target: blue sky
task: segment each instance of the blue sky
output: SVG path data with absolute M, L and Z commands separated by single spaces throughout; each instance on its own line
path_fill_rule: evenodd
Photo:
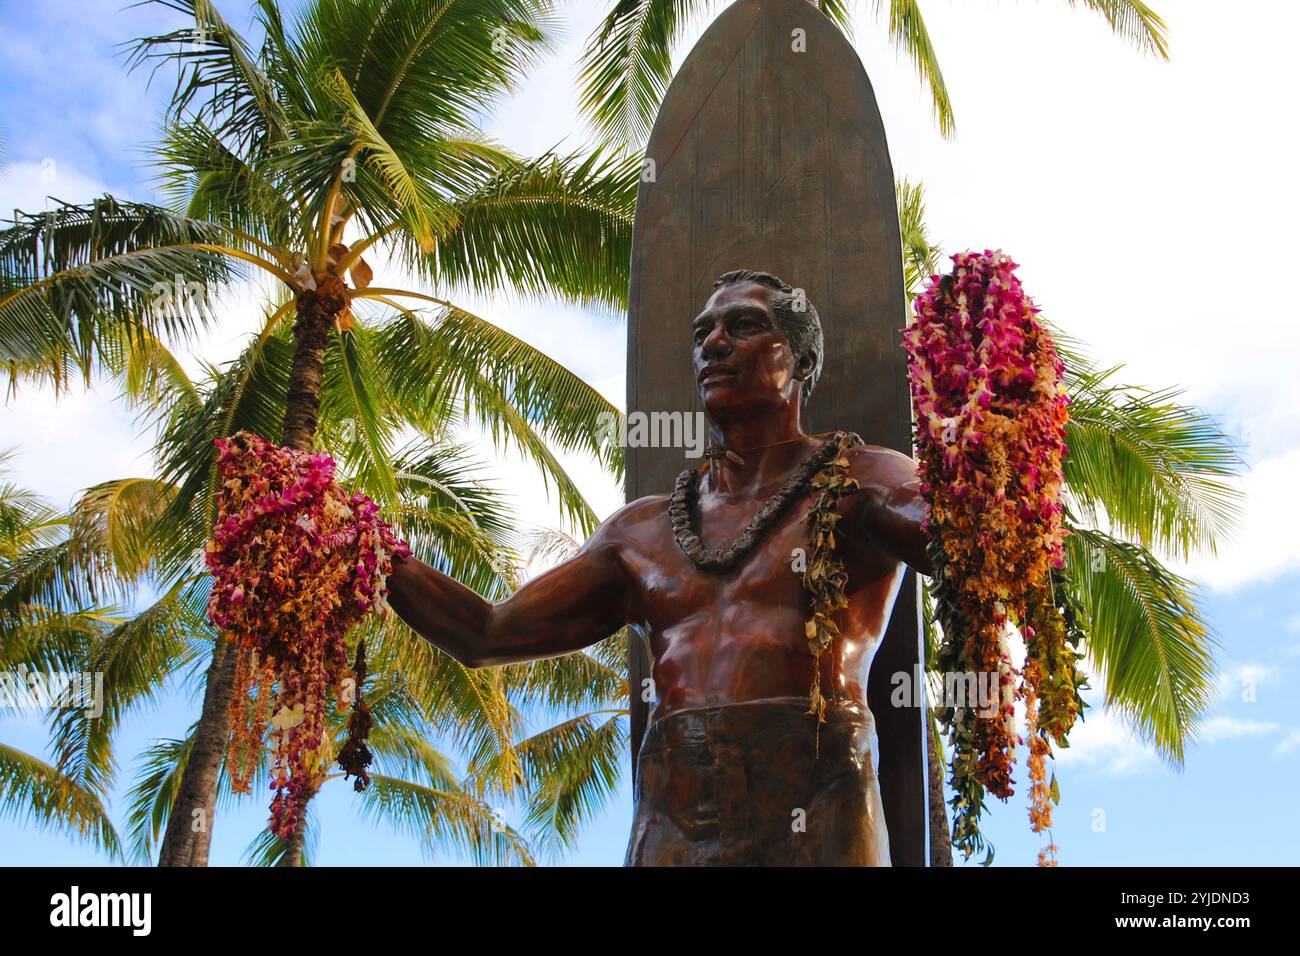
M 860 4 L 856 42 L 880 101 L 896 172 L 926 184 L 931 231 L 949 249 L 1001 247 L 1018 260 L 1026 287 L 1055 323 L 1089 344 L 1100 359 L 1128 365 L 1127 380 L 1156 387 L 1180 385 L 1239 441 L 1250 468 L 1240 481 L 1248 507 L 1238 535 L 1217 558 L 1199 558 L 1183 569 L 1201 582 L 1207 614 L 1216 631 L 1223 693 L 1180 770 L 1166 765 L 1098 699 L 1056 769 L 1063 793 L 1054 831 L 1063 864 L 1294 864 L 1298 841 L 1282 819 L 1300 782 L 1300 726 L 1286 689 L 1300 665 L 1300 523 L 1292 499 L 1300 480 L 1300 396 L 1295 387 L 1300 320 L 1291 290 L 1270 294 L 1275 256 L 1287 262 L 1300 201 L 1284 98 L 1300 77 L 1290 46 L 1300 15 L 1292 3 L 1153 3 L 1170 24 L 1172 63 L 1156 63 L 1111 36 L 1099 19 L 1055 2 L 1013 4 L 971 0 L 923 5 L 953 95 L 959 131 L 951 143 L 938 137 L 923 89 L 886 43 L 868 4 Z M 77 202 L 106 191 L 134 200 L 156 199 L 143 151 L 154 131 L 168 79 L 126 74 L 117 43 L 171 25 L 165 10 L 119 8 L 117 0 L 28 4 L 0 0 L 0 131 L 7 167 L 0 175 L 0 209 L 43 209 L 46 194 Z M 148 446 L 108 388 L 61 399 L 31 389 L 9 399 L 0 415 L 0 446 L 20 449 L 15 478 L 61 505 L 94 481 L 148 472 Z M 518 94 L 484 120 L 490 133 L 526 155 L 585 142 L 575 108 L 574 62 L 602 7 L 588 0 L 561 8 L 558 51 Z M 482 314 L 549 352 L 622 405 L 624 332 L 619 318 L 501 296 L 473 303 Z M 348 788 L 338 785 L 318 799 L 322 834 L 318 862 L 392 864 L 428 861 L 410 839 L 361 820 Z M 182 735 L 198 710 L 192 682 L 127 723 L 119 743 L 123 786 L 129 785 L 134 757 L 156 738 Z M 71 840 L 0 820 L 0 862 L 91 863 L 103 860 Z M 621 861 L 631 814 L 626 782 L 564 863 L 611 865 Z M 231 359 L 255 320 L 256 289 L 224 300 L 221 326 L 188 347 L 188 359 Z M 1028 831 L 1023 790 L 1006 805 L 995 805 L 987 825 L 1000 864 L 1032 863 L 1040 842 Z M 233 865 L 265 820 L 264 804 L 255 798 L 219 816 L 212 859 Z M 556 525 L 555 509 L 515 462 L 503 458 L 493 476 L 511 488 L 523 525 Z M 602 515 L 619 504 L 619 489 L 587 462 L 568 462 Z M 44 725 L 4 717 L 0 741 L 43 754 Z M 220 2 L 227 19 L 244 21 L 244 3 Z

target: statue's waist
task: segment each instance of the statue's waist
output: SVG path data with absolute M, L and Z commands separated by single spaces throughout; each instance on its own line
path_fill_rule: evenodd
M 873 755 L 873 724 L 869 710 L 860 702 L 846 702 L 828 708 L 825 722 L 819 725 L 806 697 L 775 698 L 674 711 L 649 726 L 639 754 L 635 785 L 637 817 L 645 830 L 665 826 L 687 843 L 756 840 L 760 842 L 787 840 L 793 812 L 802 811 L 816 821 L 819 842 L 840 840 L 845 834 L 872 835 L 879 794 Z
M 822 723 L 811 713 L 809 696 L 776 697 L 678 709 L 656 718 L 648 727 L 640 750 L 641 756 L 667 750 L 707 752 L 710 762 L 719 755 L 744 762 L 778 760 L 791 750 L 806 751 L 815 758 L 819 753 L 840 754 L 854 761 L 870 757 L 874 734 L 874 720 L 866 704 L 854 699 L 838 699 L 829 705 Z

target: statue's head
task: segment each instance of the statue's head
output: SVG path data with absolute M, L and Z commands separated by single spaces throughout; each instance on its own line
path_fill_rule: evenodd
M 714 290 L 702 312 L 692 322 L 694 366 L 701 399 L 711 418 L 717 421 L 740 414 L 752 414 L 773 403 L 806 405 L 821 373 L 823 361 L 823 336 L 817 310 L 801 292 L 770 273 L 748 270 L 727 271 L 714 282 Z

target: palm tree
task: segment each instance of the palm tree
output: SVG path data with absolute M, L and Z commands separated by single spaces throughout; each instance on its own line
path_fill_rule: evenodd
M 1105 706 L 1117 710 L 1134 731 L 1172 764 L 1178 765 L 1213 699 L 1216 683 L 1211 649 L 1212 631 L 1205 619 L 1193 583 L 1168 569 L 1159 555 L 1184 560 L 1197 553 L 1214 554 L 1240 515 L 1239 493 L 1227 481 L 1241 466 L 1232 442 L 1205 412 L 1179 402 L 1179 389 L 1155 390 L 1120 383 L 1121 366 L 1097 366 L 1074 339 L 1055 329 L 1054 336 L 1064 361 L 1071 404 L 1066 436 L 1069 452 L 1064 461 L 1067 542 L 1066 602 L 1076 614 L 1092 670 L 1105 678 Z M 914 301 L 925 279 L 939 271 L 940 249 L 925 230 L 923 187 L 903 181 L 897 186 L 908 301 Z M 929 740 L 932 865 L 951 865 L 951 839 L 943 810 L 942 741 L 932 712 Z M 924 601 L 927 661 L 931 659 L 938 636 L 929 595 Z M 978 833 L 959 834 L 959 844 L 967 856 L 987 846 Z
M 75 663 L 81 648 L 113 626 L 119 618 L 114 608 L 89 605 L 68 607 L 44 600 L 28 574 L 26 556 L 34 549 L 66 550 L 70 539 L 68 517 L 55 512 L 42 498 L 6 480 L 0 484 L 0 669 L 10 680 L 32 668 L 45 673 L 78 673 Z M 97 793 L 37 757 L 0 742 L 0 817 L 82 838 L 117 859 L 121 856 L 121 842 Z M 8 473 L 12 452 L 0 453 L 0 476 Z M 18 688 L 6 687 L 0 700 L 0 709 L 17 703 L 8 696 Z
M 211 288 L 240 269 L 275 280 L 283 299 L 265 324 L 263 340 L 293 321 L 282 422 L 260 421 L 260 431 L 296 448 L 310 448 L 316 439 L 328 349 L 341 349 L 340 371 L 360 408 L 349 443 L 367 455 L 386 505 L 397 499 L 384 441 L 393 428 L 367 408 L 372 376 L 386 376 L 427 429 L 456 410 L 486 425 L 496 440 L 513 443 L 553 481 L 566 516 L 588 532 L 596 520 L 549 447 L 586 449 L 615 467 L 617 452 L 601 444 L 597 413 L 611 409 L 595 392 L 553 362 L 444 297 L 401 286 L 378 286 L 362 254 L 380 250 L 432 287 L 556 294 L 572 302 L 606 307 L 622 303 L 638 168 L 633 158 L 548 156 L 527 161 L 488 141 L 474 125 L 476 117 L 513 86 L 549 43 L 547 0 L 478 0 L 450 6 L 424 0 L 308 3 L 288 23 L 273 0 L 255 3 L 262 38 L 256 52 L 206 0 L 158 0 L 193 24 L 134 43 L 130 64 L 174 65 L 178 73 L 158 154 L 166 187 L 183 215 L 135 206 L 111 250 L 100 242 L 107 200 L 90 208 L 61 207 L 48 217 L 20 217 L 0 244 L 0 269 L 9 275 L 0 300 L 0 356 L 15 374 L 54 377 L 76 358 L 84 371 L 127 330 L 132 349 L 161 333 L 191 330 L 210 310 Z M 205 860 L 209 834 L 190 830 L 195 811 L 213 805 L 233 678 L 233 656 L 221 640 L 214 648 L 198 732 L 159 860 L 164 866 Z M 366 305 L 383 305 L 401 317 L 374 332 L 355 325 Z M 167 227 L 159 237 L 132 224 L 151 216 Z M 411 310 L 418 303 L 437 309 L 433 324 Z M 174 275 L 178 296 L 158 300 Z
M 393 616 L 360 629 L 376 679 L 367 693 L 376 723 L 376 753 L 381 765 L 414 752 L 416 731 L 447 733 L 458 751 L 469 755 L 466 778 L 452 787 L 449 759 L 434 749 L 375 778 L 377 790 L 364 796 L 370 811 L 422 836 L 429 848 L 468 848 L 478 860 L 531 861 L 530 842 L 563 846 L 612 790 L 624 741 L 616 719 L 592 740 L 582 732 L 597 719 L 568 718 L 561 727 L 530 736 L 515 705 L 541 695 L 558 710 L 606 708 L 627 686 L 611 659 L 577 655 L 560 662 L 485 671 L 472 671 L 436 651 Z M 216 470 L 212 438 L 243 429 L 260 430 L 282 419 L 294 341 L 283 324 L 257 334 L 239 359 L 193 383 L 163 344 L 142 334 L 104 352 L 145 425 L 157 431 L 158 478 L 115 479 L 85 491 L 74 510 L 77 527 L 92 528 L 112 546 L 111 565 L 125 581 L 151 584 L 160 597 L 85 653 L 80 667 L 104 673 L 109 702 L 98 720 L 63 714 L 54 733 L 59 766 L 97 792 L 105 792 L 114 772 L 112 739 L 123 718 L 157 694 L 172 675 L 207 661 L 217 638 L 204 618 L 210 582 L 197 553 L 210 535 Z M 337 456 L 342 481 L 385 502 L 385 511 L 421 557 L 489 597 L 497 600 L 518 583 L 518 561 L 512 542 L 514 523 L 497 494 L 473 477 L 478 464 L 447 436 L 464 411 L 455 391 L 432 398 L 395 373 L 398 362 L 414 366 L 411 375 L 448 374 L 473 362 L 477 373 L 459 392 L 504 423 L 507 435 L 545 450 L 547 443 L 532 429 L 535 417 L 561 423 L 592 414 L 592 395 L 566 372 L 507 337 L 469 357 L 460 352 L 463 328 L 451 322 L 429 327 L 414 313 L 400 312 L 379 323 L 363 314 L 327 348 L 323 363 L 319 442 Z M 172 804 L 193 752 L 197 728 L 180 741 L 161 741 L 145 755 L 146 770 L 133 792 L 130 828 L 134 857 L 148 860 L 160 828 L 175 820 Z M 498 824 L 487 811 L 488 801 L 522 797 L 529 799 L 531 826 L 527 839 Z M 301 830 L 288 844 L 266 843 L 254 857 L 300 863 L 307 833 Z M 218 763 L 218 809 L 229 792 L 226 769 Z M 399 430 L 417 433 L 403 448 L 387 453 Z M 183 757 L 164 774 L 158 761 Z M 394 697 L 393 675 L 401 675 L 402 696 Z M 417 723 L 408 700 L 423 701 Z M 394 699 L 406 701 L 401 709 L 381 703 Z M 569 481 L 554 464 L 550 476 Z
M 645 142 L 672 76 L 671 54 L 693 16 L 715 10 L 721 3 L 692 0 L 616 0 L 611 10 L 593 33 L 582 58 L 582 84 L 580 105 L 596 130 L 606 141 L 636 145 Z M 887 11 L 882 0 L 874 0 L 877 17 L 884 13 L 890 43 L 906 53 L 920 79 L 929 86 L 936 122 L 945 138 L 955 135 L 955 118 L 948 90 L 918 0 L 889 0 Z M 1082 0 L 1082 5 L 1101 15 L 1116 34 L 1161 59 L 1168 59 L 1165 23 L 1141 0 Z M 839 28 L 851 36 L 854 19 L 850 4 L 840 0 L 808 0 Z
M 325 353 L 331 331 L 350 329 L 355 304 L 366 299 L 403 310 L 402 299 L 432 303 L 445 311 L 444 324 L 461 326 L 467 339 L 486 345 L 483 325 L 448 300 L 405 288 L 377 287 L 362 253 L 381 242 L 409 270 L 432 282 L 493 290 L 506 283 L 557 290 L 576 301 L 619 301 L 621 289 L 610 266 L 626 257 L 627 209 L 635 181 L 632 164 L 550 158 L 526 163 L 487 141 L 473 124 L 474 114 L 511 87 L 546 45 L 547 5 L 529 0 L 480 0 L 450 7 L 421 0 L 306 5 L 290 26 L 271 0 L 256 5 L 264 40 L 257 55 L 208 3 L 178 1 L 168 4 L 193 17 L 195 27 L 138 41 L 132 62 L 174 61 L 179 77 L 160 154 L 172 186 L 203 219 L 222 222 L 232 236 L 222 253 L 249 262 L 281 282 L 290 295 L 271 324 L 294 311 L 294 343 L 281 443 L 307 450 L 315 438 Z M 218 644 L 195 745 L 163 846 L 162 865 L 192 862 L 195 839 L 188 827 L 189 813 L 212 802 L 233 672 L 233 656 Z

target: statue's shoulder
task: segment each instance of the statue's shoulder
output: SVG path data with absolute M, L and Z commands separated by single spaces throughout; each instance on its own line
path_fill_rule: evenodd
M 621 524 L 626 525 L 662 516 L 669 505 L 671 496 L 667 494 L 657 494 L 644 496 L 626 504 L 612 514 L 605 523 L 616 521 Z
M 909 456 L 890 448 L 872 444 L 862 443 L 850 448 L 848 452 L 850 474 L 862 485 L 893 488 L 914 480 L 917 473 L 917 463 Z
M 664 494 L 642 496 L 622 506 L 607 517 L 588 541 L 588 546 L 615 545 L 633 536 L 640 537 L 646 529 L 659 525 L 666 527 L 666 516 L 671 496 Z

